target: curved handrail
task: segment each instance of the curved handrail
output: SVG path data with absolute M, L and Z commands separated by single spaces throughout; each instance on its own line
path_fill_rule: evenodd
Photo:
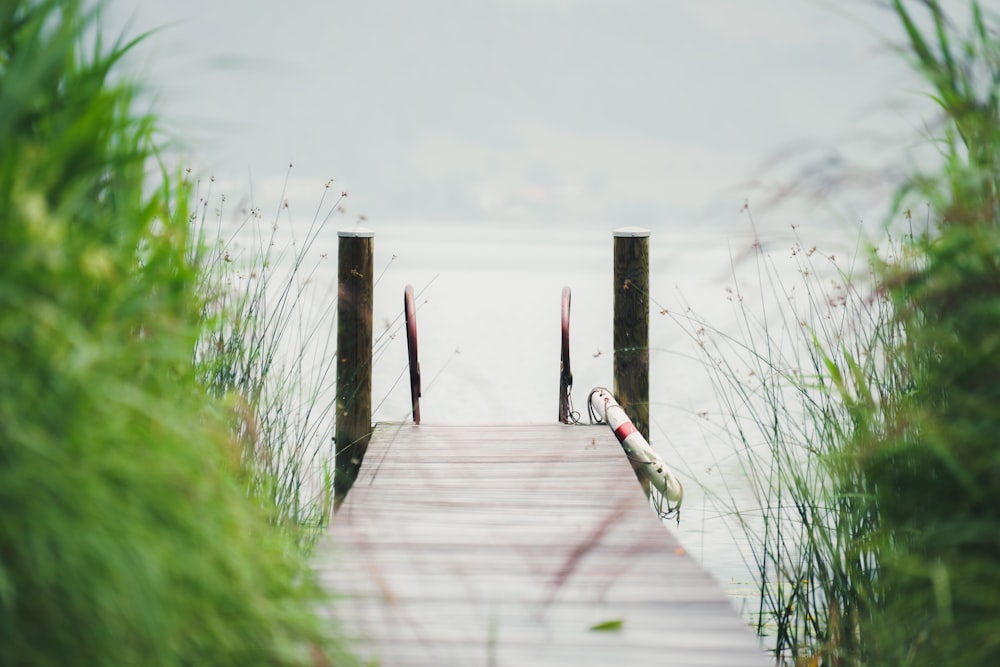
M 420 414 L 419 399 L 421 395 L 421 378 L 418 358 L 417 339 L 416 310 L 413 286 L 407 285 L 404 290 L 404 311 L 406 328 L 411 398 L 413 420 L 415 424 L 420 424 Z
M 567 286 L 562 289 L 561 306 L 561 349 L 560 372 L 559 405 L 559 422 L 572 423 L 570 396 L 573 381 L 570 363 L 569 338 L 569 329 L 571 294 L 571 289 Z

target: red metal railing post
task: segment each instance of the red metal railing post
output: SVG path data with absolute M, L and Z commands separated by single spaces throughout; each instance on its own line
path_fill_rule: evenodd
M 571 289 L 567 286 L 562 289 L 561 304 L 561 349 L 560 372 L 559 405 L 559 421 L 563 423 L 571 423 L 570 394 L 573 380 L 570 363 L 569 334 L 569 329 L 571 294 Z
M 404 292 L 404 309 L 406 328 L 411 400 L 413 420 L 415 424 L 421 424 L 419 400 L 421 394 L 421 378 L 418 358 L 416 312 L 414 293 L 412 286 L 406 285 Z

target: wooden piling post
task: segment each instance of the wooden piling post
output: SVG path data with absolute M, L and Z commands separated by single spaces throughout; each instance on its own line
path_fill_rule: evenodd
M 614 231 L 614 316 L 613 337 L 614 357 L 613 361 L 614 395 L 643 437 L 649 439 L 649 230 L 635 227 L 624 227 Z
M 335 507 L 340 504 L 356 478 L 372 432 L 372 364 L 374 233 L 370 230 L 358 228 L 339 232 L 338 271 L 336 405 L 335 428 L 335 474 L 334 481 Z

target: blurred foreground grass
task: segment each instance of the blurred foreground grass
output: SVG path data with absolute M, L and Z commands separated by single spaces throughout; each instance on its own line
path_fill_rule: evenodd
M 817 265 L 813 250 L 797 245 L 792 252 L 803 280 L 795 286 L 785 283 L 758 242 L 752 256 L 756 284 L 737 286 L 734 308 L 741 328 L 734 336 L 713 328 L 689 311 L 673 317 L 690 333 L 717 389 L 725 424 L 758 506 L 751 508 L 720 492 L 718 500 L 748 537 L 748 559 L 759 574 L 758 632 L 770 639 L 779 665 L 992 665 L 1000 663 L 1000 482 L 1000 143 L 1000 15 L 971 0 L 968 15 L 948 15 L 956 3 L 896 0 L 890 3 L 907 39 L 898 51 L 922 75 L 941 113 L 933 140 L 940 152 L 940 171 L 912 174 L 899 188 L 885 236 L 876 239 L 864 270 Z M 760 304 L 744 300 L 744 295 L 761 295 Z
M 129 52 L 129 42 L 104 43 L 90 3 L 73 0 L 18 0 L 0 6 L 0 369 L 0 665 L 234 665 L 327 664 L 348 660 L 314 612 L 323 597 L 294 541 L 268 523 L 269 512 L 247 497 L 240 475 L 240 450 L 228 425 L 227 406 L 204 390 L 194 363 L 203 325 L 198 253 L 192 240 L 186 186 L 160 165 L 157 118 L 139 110 L 137 85 L 114 74 L 115 65 Z

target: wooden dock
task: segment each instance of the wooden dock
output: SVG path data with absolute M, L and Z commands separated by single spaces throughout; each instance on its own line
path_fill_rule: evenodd
M 335 517 L 318 559 L 322 580 L 337 597 L 331 612 L 363 658 L 383 667 L 414 665 L 511 667 L 639 664 L 726 666 L 772 664 L 715 581 L 689 557 L 649 505 L 618 442 L 607 426 L 551 425 L 521 426 L 453 426 L 378 424 L 356 482 Z

